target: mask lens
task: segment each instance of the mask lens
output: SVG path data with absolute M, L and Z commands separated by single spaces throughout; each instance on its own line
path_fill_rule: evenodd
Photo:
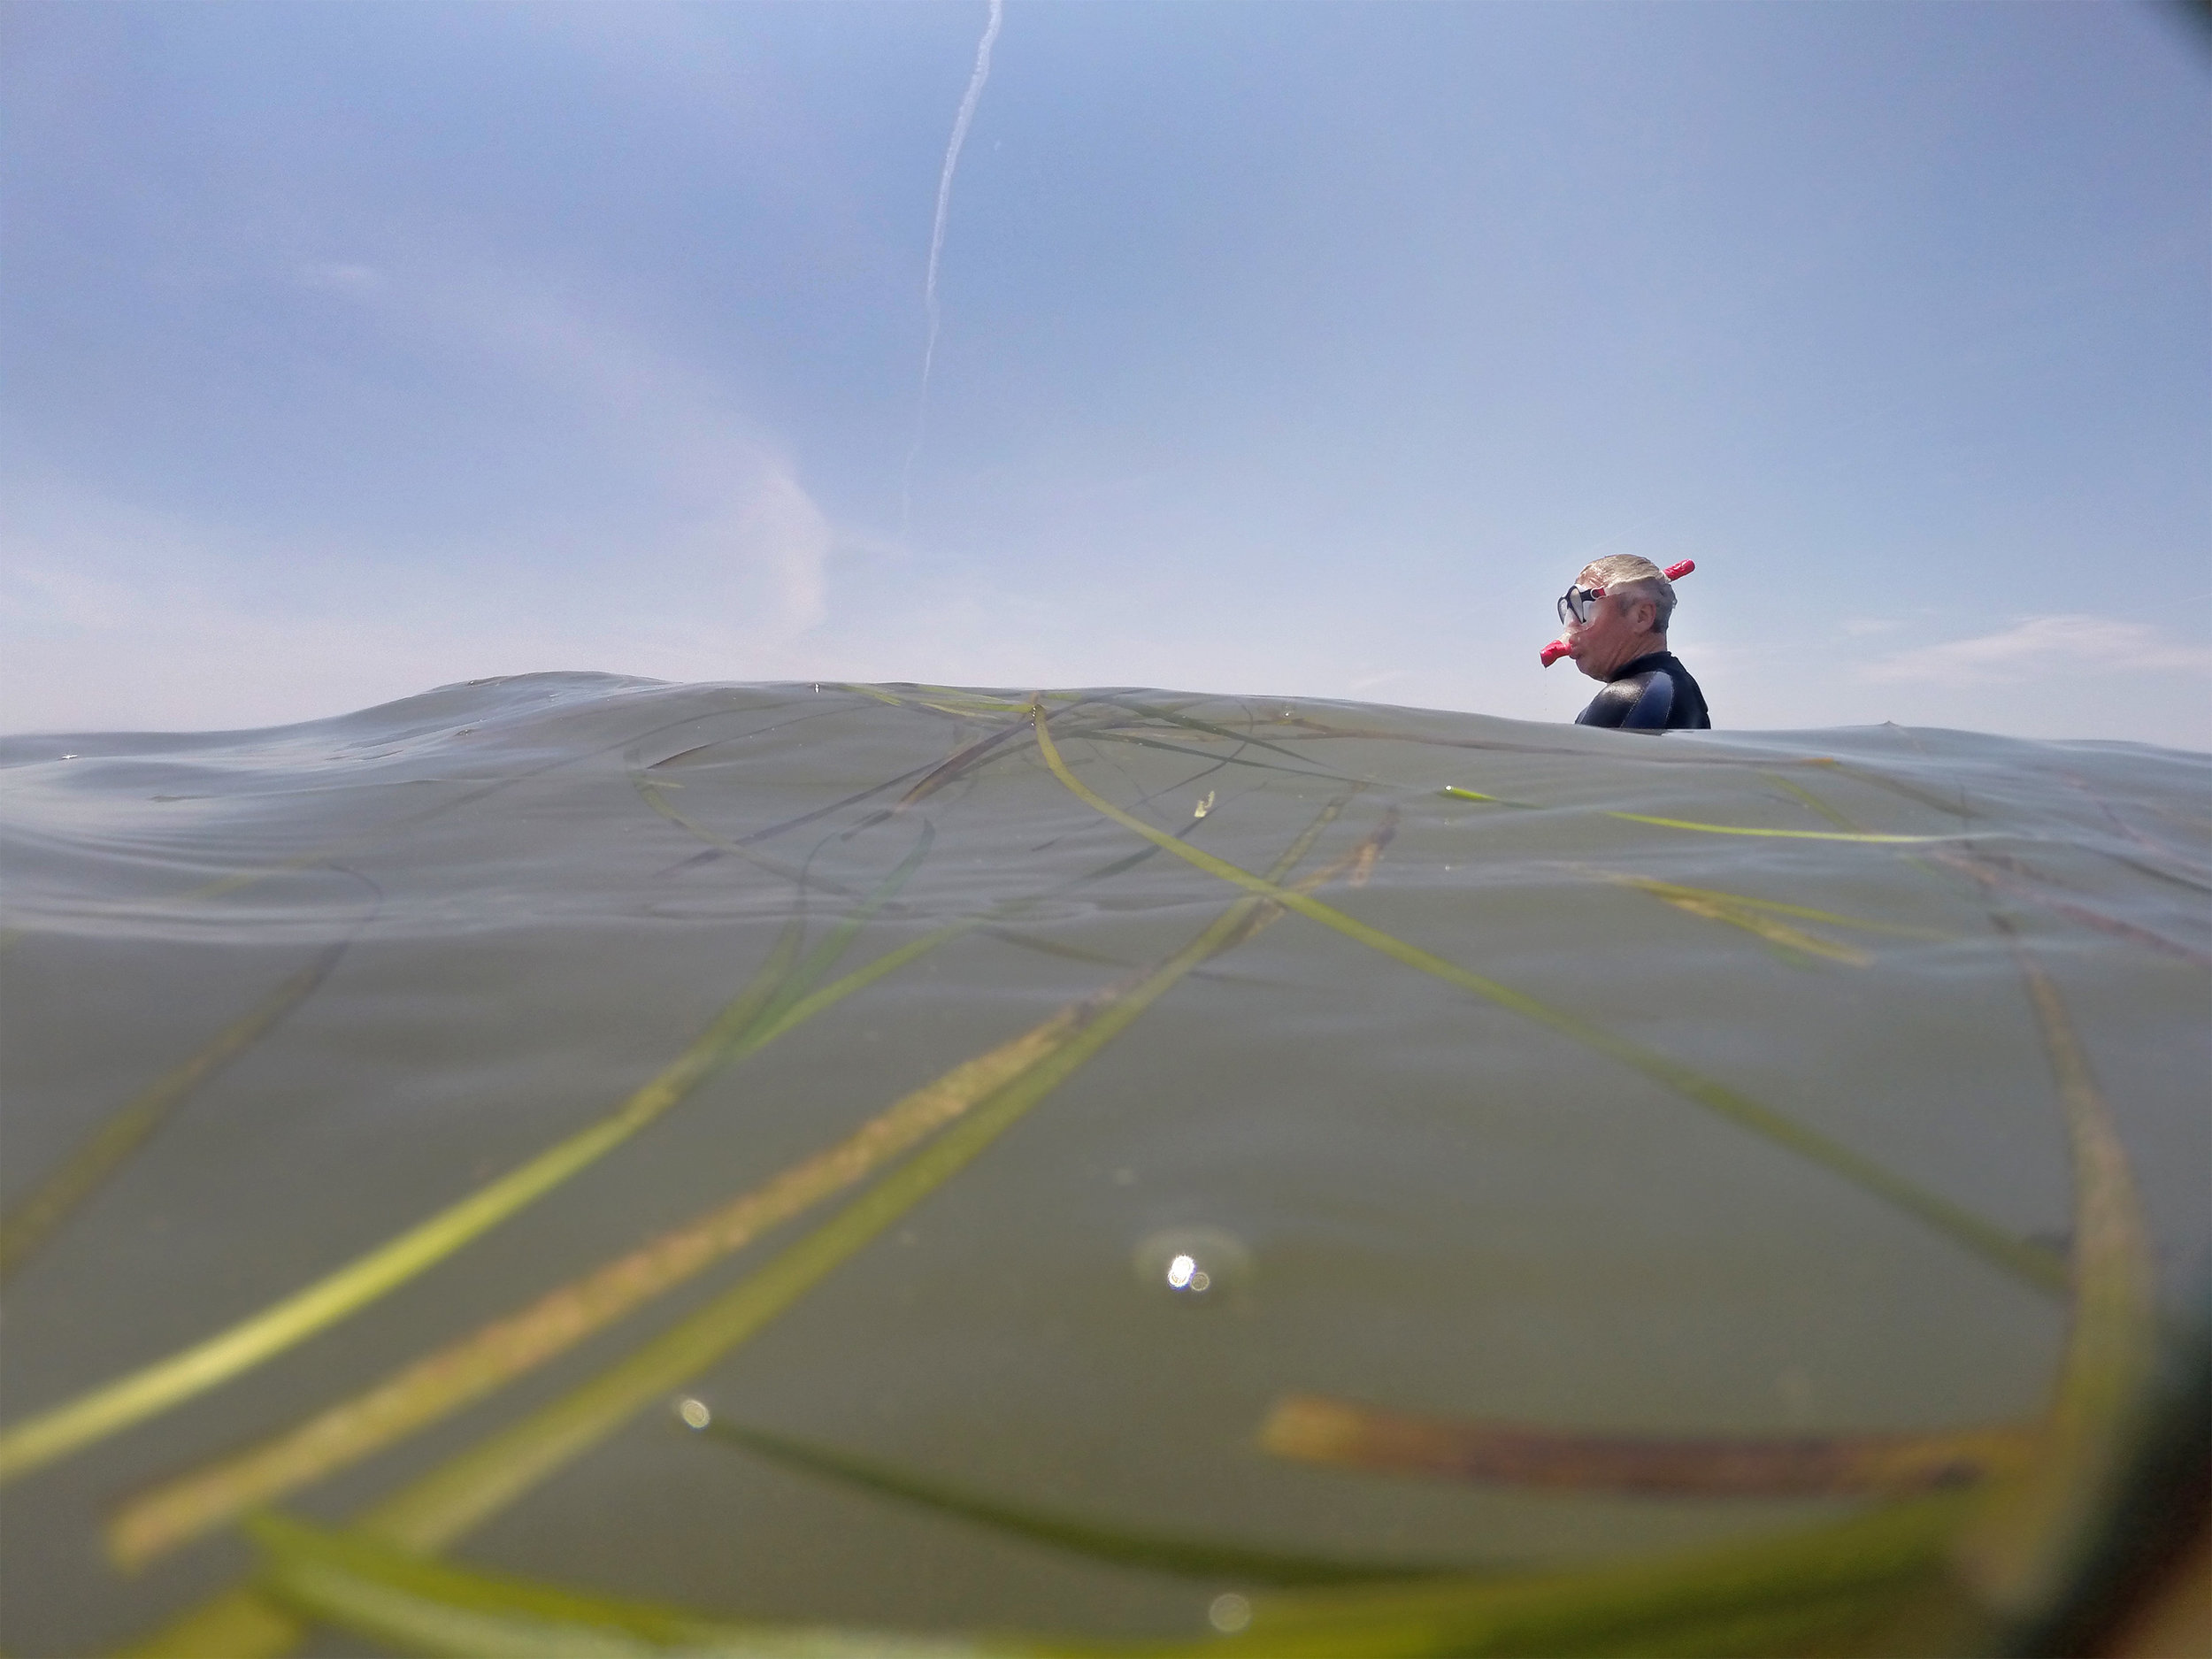
M 1589 623 L 1594 609 L 1594 600 L 1588 590 L 1571 588 L 1557 602 L 1557 613 L 1561 623 L 1567 625 Z

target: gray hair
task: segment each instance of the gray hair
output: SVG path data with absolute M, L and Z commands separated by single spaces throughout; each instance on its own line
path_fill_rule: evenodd
M 1655 604 L 1654 632 L 1666 633 L 1676 604 L 1675 588 L 1657 565 L 1639 555 L 1612 555 L 1586 565 L 1577 580 L 1580 585 L 1605 588 L 1609 599 L 1617 597 L 1627 604 L 1647 597 Z

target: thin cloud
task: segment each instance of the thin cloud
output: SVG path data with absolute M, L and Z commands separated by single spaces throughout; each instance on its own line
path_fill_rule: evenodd
M 532 280 L 468 263 L 415 258 L 372 266 L 340 260 L 296 264 L 280 273 L 288 286 L 316 291 L 403 348 L 432 356 L 462 385 L 524 389 L 551 417 L 541 470 L 585 465 L 596 488 L 574 492 L 559 512 L 518 489 L 504 526 L 490 513 L 414 549 L 403 580 L 395 580 L 388 534 L 338 518 L 303 535 L 205 512 L 148 510 L 72 477 L 11 471 L 0 524 L 0 729 L 231 727 L 331 714 L 454 680 L 551 668 L 603 669 L 683 680 L 789 675 L 830 614 L 829 560 L 842 544 L 781 445 L 747 417 L 726 389 L 595 310 Z
M 1868 666 L 1864 678 L 1881 683 L 1958 687 L 1984 686 L 2022 680 L 2054 670 L 2070 675 L 2139 672 L 2212 673 L 2212 648 L 2180 641 L 2153 625 L 2080 614 L 2057 614 L 2021 618 L 2001 631 L 1896 652 Z
M 396 334 L 425 337 L 494 365 L 493 373 L 519 374 L 596 430 L 598 453 L 615 471 L 649 487 L 648 520 L 620 525 L 625 539 L 642 535 L 648 545 L 625 557 L 632 569 L 657 564 L 687 584 L 704 583 L 703 599 L 743 609 L 751 632 L 796 634 L 816 627 L 826 618 L 827 561 L 838 538 L 780 444 L 737 411 L 722 388 L 620 326 L 523 277 L 465 263 L 427 261 L 396 268 L 329 262 L 301 266 L 301 281 L 360 308 Z

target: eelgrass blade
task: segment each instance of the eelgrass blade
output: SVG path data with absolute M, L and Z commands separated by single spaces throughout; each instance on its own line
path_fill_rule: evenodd
M 1242 1634 L 1187 1650 L 1217 1653 L 1225 1645 L 1271 1655 L 1627 1654 L 1765 1654 L 1828 1647 L 1840 1623 L 1863 1632 L 1883 1629 L 1895 1610 L 1947 1598 L 1944 1568 L 1961 1519 L 1984 1508 L 1967 1494 L 1945 1493 L 1804 1532 L 1660 1560 L 1488 1583 L 1453 1579 L 1411 1586 L 1263 1599 Z M 2059 1518 L 2087 1512 L 2084 1471 L 2093 1474 L 2134 1390 L 2129 1380 L 2151 1339 L 2148 1263 L 2124 1162 L 2054 987 L 2029 973 L 2030 990 L 2060 1082 L 2077 1163 L 2077 1262 L 2082 1295 L 2070 1340 L 2055 1423 L 2088 1422 L 2087 1456 L 2064 1457 L 2062 1479 L 2039 1470 L 2024 1479 L 2060 1491 Z M 1970 1559 L 1980 1570 L 2050 1555 L 2047 1540 L 2069 1528 L 2020 1525 L 2036 1547 L 2022 1554 L 1985 1531 Z M 1873 1652 L 1964 1651 L 1965 1642 L 1890 1642 Z M 2009 1492 L 1993 1514 L 2018 1516 Z
M 1262 1448 L 1277 1456 L 1349 1469 L 1530 1488 L 1748 1498 L 1847 1495 L 1896 1497 L 1982 1482 L 2024 1467 L 2034 1443 L 2035 1425 L 2005 1425 L 1927 1433 L 1821 1434 L 1762 1438 L 1633 1436 L 1541 1428 L 1520 1424 L 1402 1413 L 1332 1398 L 1291 1394 L 1277 1403 L 1259 1432 Z
M 1654 1051 L 1501 983 L 1472 972 L 1301 893 L 1294 892 L 1173 838 L 1108 803 L 1080 782 L 1066 766 L 1040 718 L 1038 727 L 1040 751 L 1061 783 L 1091 808 L 1173 854 L 1251 893 L 1270 898 L 1409 967 L 1424 972 L 1565 1035 L 1838 1175 L 1955 1240 L 2017 1279 L 2053 1294 L 2065 1288 L 2064 1269 L 2050 1253 L 2015 1237 L 1978 1215 L 1663 1054 Z
M 1041 899 L 1119 875 L 1156 856 L 1156 849 L 1148 847 L 1033 894 L 1002 902 L 949 925 L 931 938 L 936 943 L 972 929 L 979 929 L 1002 942 L 1063 959 L 1121 968 L 1130 966 L 1126 959 L 1010 927 L 1005 923 Z M 668 799 L 667 791 L 679 786 L 633 771 L 632 782 L 646 803 L 660 816 L 719 851 L 732 853 L 764 870 L 792 880 L 805 880 L 840 893 L 846 889 L 795 864 L 754 849 L 767 831 L 731 838 L 696 820 Z M 930 768 L 918 768 L 893 783 Z M 1190 825 L 1178 833 L 1188 833 Z
M 1992 908 L 1988 919 L 2010 947 L 2052 1074 L 2072 1164 L 2074 1204 L 2070 1330 L 2052 1400 L 2031 1461 L 2017 1475 L 1997 1485 L 1954 1554 L 1960 1574 L 2016 1633 L 2051 1606 L 2091 1541 L 2098 1517 L 2108 1512 L 2138 1417 L 2147 1401 L 2157 1339 L 2154 1255 L 2125 1150 L 2058 989 L 2010 920 Z M 1952 811 L 1970 824 L 1963 792 Z M 1913 864 L 1933 874 L 1934 864 L 1915 857 Z
M 434 1550 L 511 1502 L 763 1328 L 961 1170 L 1189 972 L 1245 937 L 1263 920 L 1263 904 L 1245 899 L 1233 905 L 1180 951 L 1141 977 L 1082 1003 L 1078 1028 L 1030 1066 L 972 1107 L 951 1125 L 842 1210 L 705 1306 L 602 1374 L 376 1505 L 361 1522 L 373 1534 L 416 1550 Z M 1335 811 L 1325 813 L 1286 857 L 1294 861 Z
M 1093 741 L 1113 741 L 1209 761 L 1220 765 L 1236 765 L 1265 770 L 1289 776 L 1344 782 L 1343 776 L 1305 765 L 1293 767 L 1239 756 L 1215 756 L 1182 745 L 1110 728 L 1099 728 L 1083 733 Z
M 799 1471 L 1019 1538 L 1023 1540 L 1109 1563 L 1180 1576 L 1279 1586 L 1346 1584 L 1423 1578 L 1469 1571 L 1463 1563 L 1365 1561 L 1225 1544 L 1197 1536 L 1117 1526 L 994 1499 L 940 1479 L 922 1475 L 818 1443 L 732 1423 L 714 1415 L 699 1432 L 703 1435 Z
M 851 890 L 837 881 L 815 874 L 806 866 L 757 850 L 750 844 L 763 836 L 729 837 L 717 833 L 687 815 L 669 798 L 670 792 L 683 788 L 682 783 L 649 777 L 645 771 L 633 769 L 630 774 L 632 784 L 647 804 L 661 817 L 703 841 L 716 853 L 733 853 L 762 871 L 791 881 L 852 897 Z M 836 810 L 833 806 L 810 817 L 820 817 Z M 775 828 L 788 827 L 803 820 L 795 819 Z
M 1417 1655 L 1541 1655 L 1553 1659 L 1612 1654 L 1741 1652 L 1769 1655 L 1806 1645 L 1847 1611 L 1872 1624 L 1918 1595 L 1940 1590 L 1946 1550 L 1974 1495 L 1947 1493 L 1897 1503 L 1860 1517 L 1786 1534 L 1650 1559 L 1494 1579 L 1443 1579 L 1407 1586 L 1322 1591 L 1253 1598 L 1251 1623 L 1240 1634 L 1175 1652 L 1245 1651 L 1283 1659 L 1410 1659 Z M 1746 1648 L 1724 1640 L 1728 1630 L 1765 1626 L 1762 1645 Z M 1805 1616 L 1803 1626 L 1791 1626 L 1792 1609 Z
M 509 1576 L 448 1565 L 271 1514 L 253 1520 L 250 1531 L 265 1555 L 262 1582 L 271 1595 L 303 1616 L 432 1659 L 641 1659 L 679 1655 L 697 1659 L 972 1659 L 1015 1650 L 957 1640 L 721 1622 L 643 1602 L 585 1594 Z
M 621 1363 L 484 1443 L 449 1461 L 369 1509 L 355 1525 L 360 1535 L 417 1553 L 433 1553 L 519 1497 L 764 1325 L 958 1171 L 1181 978 L 1209 957 L 1240 942 L 1279 914 L 1279 907 L 1248 898 L 1235 903 L 1180 952 L 1149 972 L 1064 1010 L 1078 1029 L 981 1101 L 954 1127 L 828 1222 Z M 134 1659 L 270 1659 L 288 1650 L 302 1633 L 298 1624 L 251 1589 L 238 1589 L 193 1608 L 125 1651 Z M 1270 873 L 1286 874 L 1348 802 L 1340 795 L 1322 811 Z M 1356 850 L 1307 879 L 1317 884 L 1356 858 Z
M 99 1188 L 196 1089 L 250 1048 L 319 987 L 350 945 L 350 936 L 322 949 L 310 964 L 287 979 L 259 1004 L 224 1028 L 196 1053 L 168 1070 L 120 1108 L 0 1222 L 0 1280 L 4 1280 L 81 1204 Z
M 1902 834 L 1839 831 L 1812 831 L 1721 825 L 1622 811 L 1609 811 L 1604 816 L 1622 820 L 1706 833 L 1795 840 L 1886 844 L 1909 844 L 1938 842 L 1959 839 L 1956 834 Z
M 296 872 L 345 857 L 440 815 L 474 803 L 533 778 L 641 742 L 646 738 L 711 718 L 711 714 L 693 714 L 505 776 L 308 852 L 219 877 L 181 893 L 167 902 L 182 905 L 225 896 L 279 875 Z M 17 927 L 0 931 L 0 954 L 4 954 L 26 931 Z
M 689 715 L 628 736 L 500 777 L 308 852 L 219 877 L 180 894 L 170 903 L 188 903 L 227 895 L 273 877 L 332 863 L 436 817 L 477 803 L 534 778 L 627 747 L 657 733 L 695 723 L 710 716 Z
M 1762 772 L 1762 776 L 1793 796 L 1839 830 L 1856 833 L 1860 826 L 1849 819 L 1841 812 L 1792 779 L 1771 772 Z M 1936 804 L 1923 798 L 1923 804 Z M 1938 805 L 1938 810 L 1947 810 Z
M 1026 718 L 1015 721 L 998 731 L 965 745 L 928 770 L 899 800 L 887 809 L 879 810 L 843 832 L 843 839 L 849 839 L 901 813 L 975 770 L 995 750 L 1010 740 L 1027 732 Z
M 1928 854 L 1929 858 L 1968 875 L 1989 890 L 2029 902 L 2078 924 L 2203 968 L 2212 968 L 2212 954 L 2051 892 L 2024 872 L 2015 861 L 1966 850 L 1943 849 Z
M 1516 801 L 1456 786 L 1447 785 L 1438 792 L 1451 798 L 1471 802 L 1529 810 L 1531 803 Z
M 357 1463 L 526 1373 L 769 1231 L 864 1178 L 1041 1058 L 1076 1025 L 1073 1010 L 1066 1010 L 966 1063 L 899 1101 L 839 1143 L 788 1168 L 764 1184 L 396 1371 L 376 1385 L 326 1409 L 292 1429 L 148 1491 L 127 1503 L 107 1530 L 109 1552 L 119 1564 L 134 1568 L 262 1504 Z
M 1025 715 L 968 744 L 933 768 L 906 792 L 890 810 L 895 813 L 904 811 L 967 773 L 992 752 L 1010 740 L 1026 734 L 1030 724 Z
M 838 883 L 804 871 L 801 866 L 758 850 L 751 844 L 763 837 L 758 833 L 740 837 L 726 837 L 687 814 L 669 801 L 666 791 L 677 786 L 633 772 L 631 780 L 641 797 L 657 814 L 709 845 L 715 851 L 733 854 L 766 872 L 795 881 L 806 881 L 834 892 L 849 892 Z M 1016 900 L 949 924 L 932 936 L 933 945 L 978 927 L 1001 941 L 1056 956 L 1116 966 L 1127 966 L 1123 961 L 1006 927 L 1002 919 L 1018 911 L 1027 900 Z M 1079 882 L 1116 873 L 1133 860 L 1076 879 Z
M 436 1265 L 649 1126 L 729 1061 L 757 1048 L 820 1006 L 820 997 L 795 1002 L 792 963 L 801 941 L 795 918 L 756 977 L 694 1044 L 612 1113 L 385 1244 L 223 1332 L 0 1433 L 0 1481 L 12 1479 L 213 1388 L 347 1317 Z M 875 909 L 910 876 L 928 847 L 926 837 L 863 904 Z M 819 950 L 806 964 L 816 973 L 827 963 Z
M 615 1111 L 375 1249 L 214 1336 L 0 1433 L 0 1480 L 12 1479 L 215 1387 L 339 1321 L 426 1271 L 611 1150 L 680 1101 L 718 1063 L 730 1041 L 758 1015 L 778 990 L 801 941 L 795 923 L 759 973 L 700 1040 Z
M 2132 856 L 2100 848 L 2105 856 L 2137 872 L 2198 894 L 2212 893 L 2212 872 L 2194 863 L 2187 855 L 2162 842 L 2121 818 L 2109 803 L 2080 778 L 2062 773 L 2065 782 L 2093 802 L 2116 833 L 2142 850 Z
M 1816 937 L 1784 921 L 1755 902 L 1740 900 L 1737 895 L 1626 875 L 1600 872 L 1605 879 L 1639 889 L 1685 913 L 1738 928 L 1784 950 L 1863 968 L 1871 965 L 1872 957 L 1861 949 Z M 1825 920 L 1834 920 L 1820 912 L 1811 912 Z
M 2051 1600 L 2091 1542 L 2097 1520 L 2108 1509 L 2153 1371 L 2157 1336 L 2154 1256 L 2128 1157 L 2057 987 L 2009 922 L 1992 915 L 2013 950 L 2051 1070 L 2068 1138 L 2074 1187 L 2071 1324 L 2044 1439 L 2036 1460 L 1993 1501 L 1962 1548 L 1962 1565 L 1984 1598 L 2008 1619 L 2025 1619 Z
M 1840 762 L 1832 761 L 1825 764 L 1836 768 L 1839 776 L 1887 792 L 1938 813 L 1964 817 L 1961 810 L 1962 795 L 1946 798 L 1878 771 L 1843 767 Z M 1801 795 L 1814 810 L 1845 829 L 1857 829 L 1858 826 L 1809 795 Z M 1773 773 L 1765 773 L 1772 781 L 1782 781 Z M 1924 756 L 1916 741 L 1913 741 L 1913 747 Z
M 1537 743 L 1499 739 L 1448 738 L 1437 734 L 1344 726 L 1318 720 L 1309 714 L 1286 714 L 1282 724 L 1298 729 L 1286 734 L 1292 741 L 1367 740 L 1465 750 L 1587 759 L 1589 749 L 1570 742 Z M 1839 764 L 1832 757 L 1755 758 L 1701 749 L 1639 743 L 1607 758 L 1616 764 L 1743 768 L 1780 764 L 1833 767 Z
M 2023 945 L 2019 960 L 2059 1088 L 2075 1163 L 2077 1302 L 2052 1412 L 2019 1471 L 1980 1488 L 1915 1498 L 1850 1521 L 1676 1559 L 1491 1584 L 1446 1581 L 1400 1589 L 1330 1592 L 1259 1601 L 1237 1644 L 1281 1659 L 1342 1655 L 1577 1655 L 1797 1651 L 1833 1642 L 1839 1619 L 1874 1653 L 1955 1653 L 1982 1649 L 2004 1625 L 2031 1617 L 2063 1579 L 2106 1507 L 2150 1363 L 2155 1319 L 2147 1239 L 2125 1158 L 2055 987 Z M 1768 1622 L 1796 1609 L 1819 1614 L 1794 1637 Z M 1955 1562 L 1978 1598 L 1962 1596 Z
M 1398 809 L 1394 806 L 1386 809 L 1379 826 L 1356 849 L 1348 874 L 1348 886 L 1356 890 L 1364 887 L 1371 878 L 1382 854 L 1395 837 L 1401 818 Z M 1302 890 L 1311 890 L 1302 884 Z
M 930 696 L 936 705 L 966 716 L 986 714 L 1025 715 L 1029 705 L 1026 698 L 999 697 L 971 688 L 921 684 L 917 688 Z
M 690 1659 L 979 1659 L 1049 1655 L 1137 1655 L 1210 1652 L 1219 1645 L 1001 1640 L 977 1641 L 892 1632 L 725 1621 L 659 1605 L 586 1594 L 510 1575 L 437 1563 L 353 1536 L 269 1515 L 250 1524 L 265 1557 L 261 1582 L 268 1596 L 301 1616 L 434 1659 L 638 1659 L 681 1654 Z M 1474 1617 L 1455 1607 L 1432 1622 L 1450 1633 L 1441 1642 L 1417 1619 L 1363 1620 L 1351 1628 L 1315 1632 L 1279 1612 L 1237 1648 L 1356 1659 L 1371 1655 L 1540 1653 L 1573 1659 L 1609 1655 L 1770 1657 L 1814 1648 L 1839 1625 L 1873 1627 L 1926 1563 L 1911 1560 L 1901 1572 L 1879 1562 L 1791 1594 L 1739 1571 L 1701 1595 L 1666 1585 L 1605 1586 L 1607 1605 L 1594 1612 L 1562 1609 L 1555 1582 L 1519 1585 Z M 1553 1639 L 1546 1645 L 1517 1645 L 1534 1632 Z
M 949 1640 L 880 1632 L 739 1623 L 426 1560 L 399 1548 L 271 1516 L 251 1524 L 265 1555 L 264 1594 L 297 1615 L 435 1659 L 535 1659 L 536 1655 L 634 1659 L 653 1655 L 752 1655 L 758 1659 L 963 1659 L 1022 1655 L 1164 1655 L 1222 1650 L 1356 1659 L 1386 1655 L 1542 1655 L 1577 1659 L 1609 1655 L 1765 1655 L 1816 1648 L 1839 1624 L 1871 1628 L 1938 1569 L 1940 1540 L 1956 1516 L 1953 1501 L 1933 1500 L 1785 1541 L 1713 1550 L 1674 1560 L 1486 1584 L 1458 1580 L 1424 1588 L 1325 1593 L 1264 1601 L 1248 1632 L 1200 1644 Z
M 1610 880 L 1638 887 L 1660 897 L 1694 899 L 1719 907 L 1806 920 L 1841 928 L 1890 936 L 1932 941 L 1954 941 L 1957 935 L 1938 929 L 1860 918 L 1810 907 L 1712 889 L 1681 885 L 1596 869 L 1591 872 Z
M 1306 766 L 1313 764 L 1305 756 L 1247 731 L 1243 732 L 1181 712 L 1122 695 L 1109 695 L 1099 697 L 1097 701 L 1133 710 L 1147 718 L 1273 751 Z M 1339 773 L 1326 773 L 1344 782 L 1368 782 Z
M 1263 1599 L 1246 1631 L 1225 1644 L 1273 1655 L 1438 1655 L 1763 1654 L 1828 1647 L 1841 1626 L 1857 1634 L 1887 1628 L 1897 1612 L 1948 1598 L 1945 1568 L 1960 1521 L 1984 1509 L 1966 1494 L 1943 1493 L 1822 1528 L 1663 1560 L 1488 1582 L 1455 1578 L 1417 1586 Z M 2066 1540 L 2066 1520 L 2094 1510 L 2095 1474 L 2139 1382 L 2152 1330 L 2147 1257 L 2125 1164 L 2055 989 L 2024 954 L 2023 964 L 2060 1085 L 2076 1156 L 2078 1263 L 2082 1291 L 2054 1418 L 2055 1449 L 2067 1451 L 2069 1418 L 2089 1432 L 2071 1435 L 2075 1452 L 2032 1472 L 1987 1512 L 2009 1523 L 1981 1532 L 1968 1559 L 1993 1593 L 2025 1562 L 2025 1582 L 2047 1581 L 2053 1540 Z M 2061 1495 L 2024 1522 L 2015 1495 L 2039 1486 Z M 1965 1642 L 1889 1642 L 1873 1652 L 1962 1652 Z M 2005 1533 L 2025 1533 L 2029 1549 L 2007 1548 Z M 1191 1652 L 1219 1651 L 1225 1642 L 1210 1640 Z
M 906 701 L 879 687 L 851 682 L 836 682 L 837 688 L 855 693 L 894 707 L 906 706 Z

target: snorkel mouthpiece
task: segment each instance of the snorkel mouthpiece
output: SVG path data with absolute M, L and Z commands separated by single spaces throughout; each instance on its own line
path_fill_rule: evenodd
M 1540 652 L 1540 664 L 1547 669 L 1562 657 L 1571 654 L 1571 647 L 1563 637 L 1548 643 Z M 1693 572 L 1696 567 L 1694 560 L 1685 560 L 1664 569 L 1663 574 L 1671 583 Z M 1591 598 L 1603 597 L 1606 590 L 1603 587 L 1582 590 Z

